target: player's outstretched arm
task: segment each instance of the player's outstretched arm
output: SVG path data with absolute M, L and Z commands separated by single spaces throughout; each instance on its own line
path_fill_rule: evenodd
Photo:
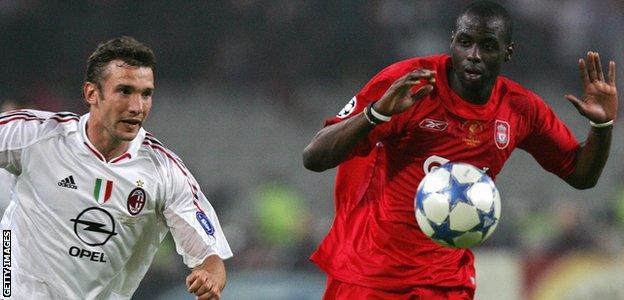
M 208 300 L 206 299 L 215 300 L 220 299 L 221 292 L 225 286 L 226 280 L 226 276 L 225 267 L 222 260 L 215 254 L 207 257 L 202 264 L 194 268 L 191 273 L 186 279 L 186 283 L 189 292 L 195 294 L 199 300 Z
M 353 117 L 333 125 L 324 128 L 315 135 L 309 145 L 304 149 L 303 156 L 303 162 L 305 167 L 310 170 L 318 172 L 335 167 L 345 159 L 358 142 L 368 135 L 374 125 L 369 122 L 363 112 L 361 112 Z M 406 110 L 434 89 L 431 84 L 435 81 L 435 71 L 423 69 L 419 69 L 409 73 L 395 81 L 385 93 L 380 100 L 376 102 L 373 108 L 376 112 L 386 116 L 392 116 Z M 412 94 L 410 90 L 413 86 L 421 83 L 421 79 L 429 82 Z
M 610 61 L 608 69 L 608 78 L 604 77 L 600 60 L 599 54 L 595 52 L 588 52 L 587 60 L 579 59 L 578 66 L 584 89 L 584 95 L 581 100 L 572 95 L 565 95 L 566 99 L 570 101 L 582 115 L 589 119 L 592 125 L 589 135 L 581 147 L 577 155 L 575 171 L 565 180 L 572 186 L 579 189 L 586 189 L 595 186 L 601 174 L 609 154 L 612 135 L 613 122 L 617 115 L 618 100 L 615 79 L 615 62 Z

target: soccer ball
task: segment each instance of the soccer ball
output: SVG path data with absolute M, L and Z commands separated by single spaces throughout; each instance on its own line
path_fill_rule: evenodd
M 501 213 L 500 195 L 492 179 L 486 174 L 474 166 L 464 163 L 446 163 L 428 173 L 420 183 L 414 200 L 416 220 L 422 231 L 434 241 L 444 246 L 456 248 L 467 248 L 477 245 L 489 237 L 497 226 Z

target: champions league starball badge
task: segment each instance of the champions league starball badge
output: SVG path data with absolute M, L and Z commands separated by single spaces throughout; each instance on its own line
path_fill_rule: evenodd
M 345 118 L 349 116 L 355 109 L 357 104 L 357 100 L 356 97 L 353 97 L 337 115 L 340 118 Z

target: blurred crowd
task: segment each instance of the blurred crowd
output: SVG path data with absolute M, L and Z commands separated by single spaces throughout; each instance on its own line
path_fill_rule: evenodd
M 86 59 L 99 42 L 120 35 L 132 35 L 155 50 L 158 61 L 154 107 L 201 107 L 212 123 L 206 131 L 215 130 L 208 143 L 231 146 L 235 152 L 211 153 L 227 175 L 220 176 L 200 163 L 188 166 L 204 184 L 203 191 L 216 207 L 236 256 L 227 263 L 230 270 L 269 268 L 310 271 L 316 269 L 307 259 L 332 222 L 332 172 L 314 174 L 304 170 L 299 160 L 303 147 L 325 118 L 335 114 L 379 68 L 401 59 L 447 51 L 455 16 L 468 1 L 418 1 L 396 0 L 355 1 L 308 0 L 146 1 L 123 1 L 119 0 L 66 2 L 0 0 L 0 66 L 6 73 L 0 77 L 0 102 L 3 111 L 26 107 L 55 111 L 87 112 L 81 100 L 81 87 Z M 531 175 L 540 167 L 523 156 L 499 175 L 499 187 L 503 192 L 503 221 L 485 248 L 507 247 L 521 251 L 526 259 L 527 286 L 545 264 L 569 251 L 585 249 L 615 253 L 622 250 L 624 223 L 624 168 L 617 165 L 623 142 L 615 140 L 613 153 L 599 187 L 587 192 L 572 191 L 552 174 Z M 623 2 L 614 0 L 586 1 L 501 1 L 512 12 L 517 52 L 502 73 L 541 94 L 581 140 L 589 127 L 562 97 L 565 92 L 581 92 L 575 61 L 589 50 L 599 50 L 604 62 L 611 59 L 624 66 L 624 41 L 619 36 L 624 30 Z M 181 278 L 187 271 L 176 254 L 171 238 L 167 237 L 145 282 L 141 293 L 155 292 L 173 278 Z M 176 150 L 185 161 L 199 161 L 205 158 L 190 149 L 194 144 L 174 143 Z M 156 126 L 163 141 L 176 140 L 176 130 L 202 132 L 191 127 L 174 127 L 171 132 Z M 13 179 L 1 170 L 0 201 L 6 206 L 6 183 Z M 170 121 L 160 111 L 147 126 Z M 241 147 L 250 149 L 243 167 L 237 154 Z M 223 120 L 229 124 L 215 123 L 223 110 L 236 112 Z M 258 132 L 241 136 L 242 126 Z
M 85 59 L 97 43 L 105 39 L 122 34 L 133 35 L 156 50 L 159 61 L 158 78 L 160 82 L 176 85 L 227 85 L 233 88 L 257 88 L 269 92 L 275 102 L 284 107 L 294 106 L 293 111 L 305 112 L 306 104 L 298 103 L 297 89 L 312 81 L 361 82 L 389 63 L 405 57 L 438 53 L 447 49 L 454 19 L 459 9 L 471 1 L 419 1 L 397 0 L 349 1 L 316 0 L 312 1 L 264 0 L 191 1 L 177 2 L 158 0 L 145 2 L 116 0 L 71 2 L 25 1 L 8 0 L 0 2 L 0 51 L 3 55 L 1 66 L 11 74 L 0 78 L 0 93 L 6 97 L 24 97 L 45 109 L 80 108 L 80 104 L 72 100 L 79 97 Z M 514 79 L 547 80 L 557 85 L 576 81 L 573 69 L 576 59 L 589 49 L 598 50 L 605 58 L 622 59 L 623 41 L 616 36 L 624 24 L 624 19 L 617 12 L 624 11 L 624 2 L 613 0 L 587 1 L 578 0 L 558 1 L 502 1 L 514 15 L 516 52 L 508 72 Z M 549 71 L 537 72 L 536 63 Z

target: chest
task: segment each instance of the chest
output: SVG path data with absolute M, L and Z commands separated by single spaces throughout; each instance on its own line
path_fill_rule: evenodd
M 123 224 L 131 225 L 141 221 L 144 217 L 156 214 L 160 209 L 157 200 L 161 191 L 161 179 L 153 166 L 142 162 L 140 158 L 116 164 L 103 163 L 93 157 L 79 154 L 68 146 L 62 143 L 43 143 L 30 148 L 23 154 L 22 161 L 24 167 L 18 183 L 18 190 L 21 194 L 21 204 L 33 210 L 52 214 L 60 219 L 75 220 L 82 214 L 95 215 L 105 219 L 109 217 Z
M 401 171 L 409 165 L 422 175 L 428 172 L 431 168 L 449 161 L 460 161 L 469 163 L 486 170 L 493 176 L 500 172 L 504 164 L 523 137 L 525 125 L 522 117 L 506 110 L 499 110 L 493 118 L 487 121 L 461 118 L 440 107 L 424 113 L 413 115 L 393 138 L 389 140 L 386 148 L 390 171 Z

